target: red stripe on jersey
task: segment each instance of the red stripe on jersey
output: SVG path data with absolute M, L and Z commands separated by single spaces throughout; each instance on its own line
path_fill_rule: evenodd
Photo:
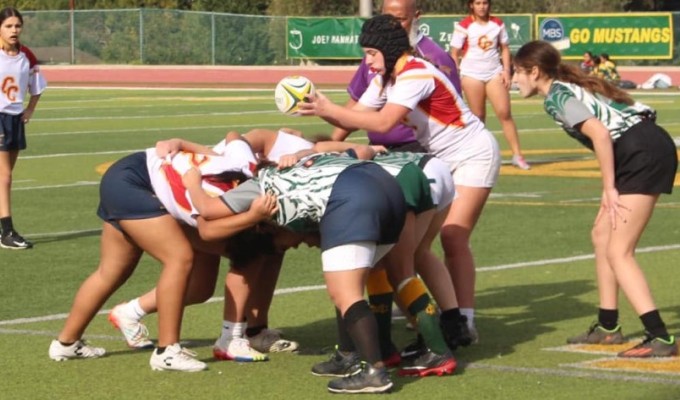
M 421 69 L 426 69 L 426 68 L 425 64 L 421 61 L 415 58 L 411 58 L 406 64 L 404 64 L 402 68 L 398 70 L 397 75 L 397 76 L 405 72 L 410 70 Z
M 211 175 L 209 176 L 204 177 L 204 180 L 211 185 L 223 191 L 224 192 L 226 192 L 238 186 L 238 181 L 226 182 L 216 180 L 214 176 Z
M 449 90 L 445 83 L 441 81 L 438 77 L 434 76 L 435 88 L 431 96 L 419 103 L 418 107 L 431 118 L 437 121 L 443 125 L 447 125 L 461 127 L 466 126 L 461 118 L 462 113 L 456 101 L 456 95 Z
M 499 27 L 503 25 L 503 21 L 499 18 L 494 16 L 492 16 L 489 18 L 489 22 L 491 22 L 499 26 Z
M 458 24 L 467 30 L 474 21 L 474 19 L 470 16 L 469 16 L 465 18 Z M 466 35 L 463 45 L 461 49 L 461 56 L 463 56 L 464 57 L 469 47 L 469 37 Z
M 186 189 L 182 183 L 182 176 L 169 164 L 163 164 L 161 167 L 166 177 L 168 183 L 171 189 L 174 199 L 178 206 L 182 207 L 185 210 L 191 212 L 191 206 L 186 196 Z
M 23 52 L 26 56 L 29 62 L 29 68 L 33 68 L 34 66 L 38 64 L 37 58 L 36 57 L 29 48 L 22 45 L 20 47 L 20 52 Z
M 460 21 L 459 25 L 466 29 L 474 22 L 474 20 L 472 16 L 469 16 Z

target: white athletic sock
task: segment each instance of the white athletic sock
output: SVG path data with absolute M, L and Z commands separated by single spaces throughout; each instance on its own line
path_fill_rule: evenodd
M 463 314 L 467 319 L 467 324 L 469 328 L 474 328 L 474 308 L 460 308 L 460 312 L 462 316 Z
M 139 303 L 139 296 L 137 299 L 131 300 L 124 304 L 120 306 L 120 310 L 122 311 L 126 318 L 133 319 L 138 321 L 143 318 L 147 313 L 143 310 Z
M 142 319 L 147 313 L 141 307 L 139 300 L 139 298 L 136 298 L 132 300 L 126 305 L 129 307 L 128 309 L 131 313 L 133 315 L 138 319 Z
M 246 322 L 235 322 L 224 320 L 223 322 L 221 335 L 220 337 L 220 341 L 225 342 L 230 340 L 233 338 L 242 338 L 246 327 Z

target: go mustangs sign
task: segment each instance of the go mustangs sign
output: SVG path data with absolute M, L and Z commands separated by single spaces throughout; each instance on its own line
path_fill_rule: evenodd
M 537 39 L 550 42 L 561 51 L 563 58 L 568 59 L 581 59 L 586 50 L 596 54 L 607 53 L 614 59 L 671 59 L 673 55 L 673 32 L 672 13 L 627 13 L 625 14 L 605 14 L 536 15 L 535 28 Z

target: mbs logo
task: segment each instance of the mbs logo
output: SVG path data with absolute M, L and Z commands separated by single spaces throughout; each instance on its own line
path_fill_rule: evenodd
M 485 51 L 492 47 L 493 45 L 493 41 L 489 39 L 485 34 L 478 39 L 478 47 L 483 50 Z
M 8 100 L 12 102 L 16 101 L 16 93 L 18 92 L 19 88 L 14 78 L 10 76 L 5 78 L 2 83 L 1 89 L 3 94 L 5 95 Z

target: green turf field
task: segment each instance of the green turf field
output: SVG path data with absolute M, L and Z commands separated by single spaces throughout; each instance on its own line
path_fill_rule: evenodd
M 107 164 L 134 151 L 154 146 L 157 140 L 179 136 L 205 145 L 217 142 L 228 129 L 244 132 L 255 127 L 294 127 L 310 135 L 331 130 L 319 119 L 286 117 L 275 111 L 272 91 L 60 89 L 51 87 L 43 96 L 28 129 L 30 146 L 21 156 L 14 175 L 13 212 L 16 227 L 36 245 L 31 251 L 0 250 L 0 399 L 308 399 L 326 396 L 326 379 L 310 375 L 310 366 L 325 359 L 335 337 L 333 308 L 323 288 L 318 250 L 301 248 L 287 255 L 270 317 L 271 326 L 283 329 L 287 337 L 301 342 L 300 354 L 274 354 L 268 363 L 244 364 L 212 361 L 211 346 L 220 331 L 222 290 L 218 288 L 215 301 L 186 309 L 182 338 L 210 366 L 208 371 L 194 374 L 150 371 L 148 351 L 130 351 L 102 313 L 87 330 L 85 338 L 109 351 L 105 358 L 54 363 L 47 357 L 49 343 L 58 333 L 80 282 L 98 265 L 100 220 L 95 215 L 100 174 Z M 505 165 L 472 240 L 478 266 L 478 297 L 477 326 L 480 332 L 480 344 L 456 352 L 460 366 L 454 376 L 419 379 L 396 377 L 392 398 L 425 399 L 680 399 L 680 359 L 629 363 L 616 360 L 607 348 L 567 348 L 564 338 L 585 329 L 595 319 L 597 299 L 589 231 L 598 207 L 600 184 L 595 159 L 545 117 L 539 100 L 513 98 L 513 109 L 525 154 L 534 167 L 526 173 Z M 678 296 L 680 248 L 680 205 L 677 194 L 663 197 L 639 246 L 639 258 L 670 331 L 680 335 L 680 305 Z M 153 287 L 160 266 L 145 257 L 132 278 L 107 302 L 106 309 Z M 672 93 L 636 96 L 659 110 L 659 120 L 675 138 L 680 138 L 680 97 Z M 628 303 L 621 301 L 621 320 L 626 336 L 634 340 L 642 335 L 642 327 Z M 398 346 L 407 344 L 414 336 L 399 320 L 393 326 Z M 491 109 L 488 122 L 503 150 L 508 150 Z M 155 317 L 147 318 L 152 336 L 156 334 Z M 345 101 L 345 92 L 331 92 L 332 99 Z M 354 134 L 352 140 L 365 140 L 361 134 Z

